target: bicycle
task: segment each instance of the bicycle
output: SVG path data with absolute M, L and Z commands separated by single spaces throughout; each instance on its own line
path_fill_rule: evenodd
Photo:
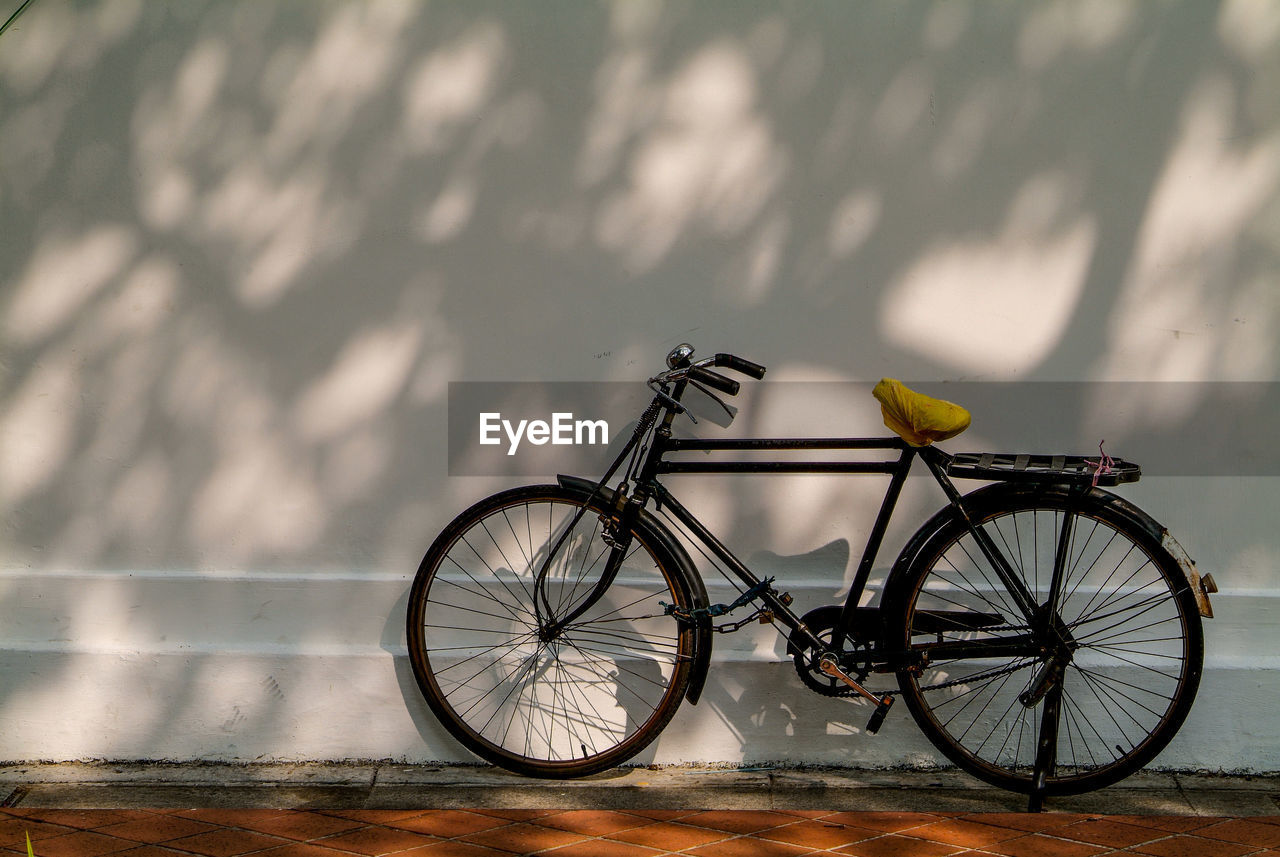
M 1113 784 L 1149 763 L 1171 740 L 1191 710 L 1204 659 L 1201 617 L 1213 616 L 1208 594 L 1218 591 L 1211 575 L 1202 576 L 1168 531 L 1137 506 L 1104 489 L 1140 478 L 1139 465 L 1105 455 L 948 454 L 932 444 L 968 427 L 967 411 L 885 379 L 875 390 L 893 438 L 674 438 L 672 422 L 688 410 L 681 400 L 691 385 L 728 407 L 713 391 L 736 396 L 740 384 L 712 368 L 761 379 L 766 367 L 727 353 L 695 361 L 687 343 L 667 354 L 667 369 L 648 380 L 654 395 L 616 459 L 599 481 L 560 475 L 556 484 L 513 488 L 477 502 L 442 530 L 418 568 L 408 603 L 408 648 L 414 674 L 428 705 L 451 735 L 482 759 L 521 774 L 550 778 L 586 776 L 628 761 L 658 736 L 684 700 L 696 705 L 708 673 L 714 636 L 759 620 L 779 627 L 803 685 L 824 696 L 862 697 L 874 706 L 866 731 L 874 734 L 899 696 L 926 736 L 955 765 L 989 784 L 1029 795 L 1029 808 L 1038 810 L 1047 796 L 1080 793 Z M 889 475 L 890 480 L 845 601 L 795 615 L 790 595 L 757 576 L 661 483 L 661 474 L 822 473 Z M 908 472 L 921 460 L 945 494 L 947 503 L 914 533 L 891 566 L 877 606 L 861 606 L 870 573 Z M 679 531 L 739 589 L 731 604 L 713 604 Z M 708 460 L 708 452 L 765 453 L 781 451 L 853 451 L 866 460 Z M 873 673 L 897 677 L 897 691 L 875 693 L 865 685 Z M 989 485 L 962 494 L 952 479 L 984 479 Z M 715 620 L 750 605 L 748 617 L 715 625 Z

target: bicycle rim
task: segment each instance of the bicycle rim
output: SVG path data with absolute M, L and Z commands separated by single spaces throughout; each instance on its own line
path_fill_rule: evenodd
M 545 599 L 557 616 L 566 616 L 592 592 L 610 554 L 597 508 L 577 518 L 581 497 L 552 487 L 506 492 L 469 510 L 443 534 L 425 558 L 410 602 L 410 650 L 417 678 L 430 706 L 452 734 L 481 757 L 520 773 L 554 777 L 581 776 L 624 762 L 655 738 L 677 708 L 687 684 L 693 635 L 665 612 L 661 602 L 687 605 L 684 591 L 642 533 L 634 533 L 618 577 L 599 600 L 550 641 L 540 633 L 536 575 L 546 566 Z M 547 552 L 572 525 L 556 556 L 547 564 Z
M 1058 724 L 1057 762 L 1046 783 L 1050 794 L 1076 793 L 1112 784 L 1149 762 L 1173 737 L 1190 708 L 1200 676 L 1202 649 L 1201 624 L 1178 567 L 1162 548 L 1091 496 L 1073 516 L 1057 610 L 1077 647 L 1061 674 L 1062 701 Z M 1017 791 L 1030 791 L 1045 700 L 1028 707 L 1021 698 L 1044 677 L 1045 656 L 1033 651 L 948 657 L 947 643 L 1006 640 L 1030 633 L 1030 627 L 970 533 L 957 521 L 933 538 L 915 565 L 903 626 L 907 646 L 931 654 L 923 673 L 898 676 L 904 697 L 924 732 L 952 761 L 986 781 Z M 1047 604 L 1065 511 L 1065 495 L 1049 493 L 1028 506 L 1024 500 L 1006 501 L 980 514 L 982 526 L 1039 604 Z

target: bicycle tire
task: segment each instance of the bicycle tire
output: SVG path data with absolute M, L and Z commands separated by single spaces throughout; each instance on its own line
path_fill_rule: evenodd
M 1075 500 L 1058 613 L 1077 647 L 1061 675 L 1062 704 L 1058 718 L 1057 762 L 1044 784 L 1045 795 L 1077 794 L 1114 784 L 1149 763 L 1174 737 L 1192 706 L 1202 671 L 1203 639 L 1200 615 L 1185 575 L 1159 539 L 1159 526 L 1116 496 L 1094 489 Z M 919 669 L 898 672 L 900 691 L 921 730 L 949 760 L 985 782 L 1017 792 L 1031 793 L 1044 694 L 1037 699 L 1032 685 L 1045 674 L 1047 658 L 1015 654 L 947 659 L 944 643 L 1003 640 L 1027 633 L 1030 627 L 958 512 L 948 507 L 921 531 L 928 534 L 885 602 L 894 604 L 886 642 L 916 653 L 930 650 L 943 656 Z M 964 501 L 969 518 L 990 536 L 1043 609 L 1048 603 L 1057 539 L 1070 499 L 1063 486 L 996 486 L 969 495 Z
M 564 487 L 547 485 L 512 489 L 484 499 L 460 515 L 440 534 L 423 559 L 412 586 L 408 608 L 408 650 L 417 683 L 432 711 L 451 735 L 482 759 L 522 775 L 550 778 L 582 777 L 623 763 L 645 748 L 671 720 L 688 688 L 696 641 L 693 628 L 666 613 L 660 601 L 687 609 L 694 605 L 678 561 L 664 546 L 663 533 L 644 515 L 633 528 L 627 557 L 617 577 L 598 602 L 553 640 L 540 640 L 534 580 L 550 549 L 590 496 Z M 592 591 L 611 548 L 602 540 L 604 504 L 595 497 L 548 568 L 546 592 L 562 617 Z

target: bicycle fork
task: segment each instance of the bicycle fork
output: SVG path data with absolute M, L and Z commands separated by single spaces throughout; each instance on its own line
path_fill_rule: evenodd
M 621 526 L 612 520 L 605 524 L 604 542 L 610 546 L 610 553 L 600 576 L 589 594 L 574 608 L 560 618 L 555 618 L 555 612 L 547 598 L 546 588 L 547 568 L 543 568 L 535 581 L 536 609 L 539 613 L 545 607 L 547 617 L 538 616 L 539 631 L 538 638 L 541 642 L 550 642 L 558 638 L 565 628 L 599 601 L 613 583 L 627 555 L 631 541 L 630 528 L 625 526 L 625 518 Z

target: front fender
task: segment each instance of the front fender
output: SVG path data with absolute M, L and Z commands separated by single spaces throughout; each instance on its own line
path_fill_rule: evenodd
M 645 510 L 641 510 L 636 523 L 637 528 L 643 531 L 645 539 L 660 554 L 659 558 L 676 578 L 686 598 L 695 609 L 709 607 L 709 599 L 703 582 L 694 564 L 678 538 L 660 521 Z M 694 631 L 694 647 L 689 684 L 684 697 L 692 704 L 698 703 L 708 674 L 714 636 L 709 616 L 701 614 Z M 585 498 L 594 492 L 607 504 L 612 504 L 616 496 L 614 489 L 602 486 L 597 489 L 597 482 L 584 478 L 558 474 L 557 482 L 566 489 L 581 493 Z

